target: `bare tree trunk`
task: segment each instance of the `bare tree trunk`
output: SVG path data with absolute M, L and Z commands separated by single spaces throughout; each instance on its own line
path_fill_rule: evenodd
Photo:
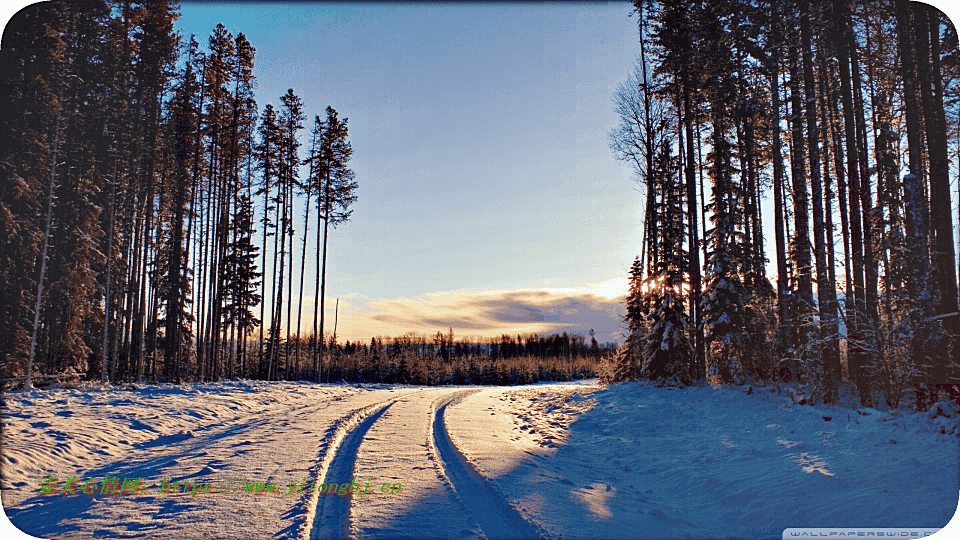
M 279 258 L 279 280 L 274 302 L 275 309 L 274 318 L 272 322 L 273 327 L 271 352 L 268 375 L 268 380 L 273 380 L 276 376 L 278 365 L 277 349 L 279 348 L 279 336 L 281 329 L 282 316 L 285 262 L 284 257 L 286 247 L 287 209 L 287 202 L 286 197 L 287 193 L 286 186 L 281 185 L 281 202 L 278 208 L 282 206 L 283 210 L 282 212 L 283 216 L 279 220 L 280 226 L 276 235 L 280 237 L 280 245 L 279 252 L 275 254 L 275 266 L 276 264 L 276 258 Z
M 113 228 L 115 220 L 115 200 L 117 176 L 117 164 L 115 159 L 113 180 L 112 182 L 110 202 L 110 213 L 108 231 L 108 244 L 106 258 L 107 269 L 106 270 L 104 302 L 104 330 L 102 350 L 101 369 L 101 384 L 105 385 L 107 381 L 109 358 L 109 335 L 111 306 L 113 259 L 113 242 L 115 234 Z
M 812 308 L 813 304 L 808 216 L 809 203 L 804 162 L 804 151 L 802 107 L 802 96 L 800 86 L 801 76 L 799 62 L 799 52 L 794 46 L 790 53 L 790 74 L 791 114 L 790 119 L 792 134 L 791 163 L 791 172 L 793 188 L 794 216 L 795 231 L 792 252 L 797 278 L 797 290 L 804 312 Z M 801 336 L 801 343 L 806 342 L 805 338 Z
M 205 336 L 206 326 L 205 322 L 207 309 L 207 290 L 206 283 L 209 278 L 208 273 L 207 255 L 211 245 L 208 235 L 212 196 L 209 183 L 206 187 L 200 187 L 199 183 L 203 180 L 198 179 L 198 186 L 200 190 L 200 204 L 201 208 L 206 202 L 206 210 L 202 212 L 202 219 L 198 211 L 200 246 L 198 252 L 198 267 L 196 284 L 197 308 L 196 322 L 197 326 L 196 338 L 197 342 L 196 352 L 197 372 L 197 381 L 202 381 L 204 377 L 205 360 L 206 356 Z
M 247 339 L 248 333 L 253 330 L 245 325 L 240 330 L 241 349 L 239 355 L 240 375 L 241 379 L 247 376 L 246 362 L 248 354 L 248 344 Z M 253 141 L 252 134 L 248 140 L 247 182 L 246 180 L 247 200 L 252 203 L 253 199 L 251 175 L 252 173 Z M 253 246 L 253 230 L 252 226 L 253 216 L 251 212 L 251 225 L 245 233 L 249 245 Z M 244 294 L 243 311 L 245 318 L 249 305 L 250 297 Z M 261 297 L 261 304 L 265 301 L 261 295 Z M 263 280 L 263 275 L 261 275 L 261 280 Z
M 848 322 L 848 335 L 854 339 L 863 339 L 866 309 L 866 294 L 864 280 L 864 240 L 862 236 L 860 202 L 860 173 L 858 163 L 858 155 L 855 116 L 851 83 L 849 42 L 846 38 L 850 22 L 850 15 L 845 0 L 834 0 L 834 20 L 838 23 L 836 49 L 840 70 L 842 102 L 844 113 L 844 126 L 846 145 L 847 174 L 849 193 L 849 221 L 851 237 L 853 286 L 853 299 L 848 297 L 846 302 L 854 304 Z M 869 387 L 866 371 L 866 358 L 863 352 L 856 352 L 851 355 L 849 364 L 851 374 L 856 382 L 860 395 L 861 403 L 867 406 L 870 402 Z
M 693 113 L 690 95 L 689 81 L 684 81 L 684 124 L 686 132 L 686 154 L 685 167 L 688 225 L 689 264 L 688 269 L 690 277 L 692 294 L 690 300 L 693 314 L 694 340 L 695 354 L 694 358 L 696 377 L 702 379 L 706 379 L 706 372 L 703 337 L 701 328 L 700 301 L 702 290 L 702 283 L 700 271 L 699 244 L 696 209 L 696 196 L 695 192 L 696 180 L 693 158 L 694 152 L 692 118 Z
M 267 301 L 266 291 L 267 241 L 267 231 L 269 223 L 268 215 L 269 211 L 270 181 L 269 172 L 264 170 L 264 213 L 262 243 L 262 262 L 261 297 L 260 326 L 259 339 L 257 344 L 258 348 L 258 368 L 262 367 L 263 363 L 264 343 L 265 313 Z M 268 145 L 269 141 L 264 141 L 263 144 Z
M 905 0 L 896 0 L 896 13 L 903 82 L 903 90 L 906 112 L 909 159 L 909 173 L 903 179 L 904 183 L 907 235 L 911 273 L 908 288 L 914 307 L 910 321 L 913 326 L 913 337 L 911 345 L 911 356 L 918 362 L 925 375 L 924 382 L 936 382 L 932 376 L 937 372 L 922 364 L 926 354 L 927 328 L 924 320 L 930 315 L 931 301 L 928 238 L 928 209 L 923 187 L 922 166 L 922 153 L 919 111 L 916 92 L 916 64 L 914 40 L 911 31 L 914 24 L 912 16 L 913 8 Z M 929 389 L 917 386 L 917 410 L 925 410 L 929 403 Z
M 290 205 L 289 211 L 290 219 L 289 234 L 290 248 L 288 251 L 288 281 L 291 285 L 288 287 L 287 310 L 287 335 L 286 344 L 284 348 L 284 355 L 287 377 L 288 381 L 290 377 L 290 361 L 289 357 L 292 325 L 291 324 L 292 303 L 293 263 L 294 237 L 293 221 L 294 217 L 293 206 L 294 190 L 293 185 L 292 160 L 291 158 L 290 175 L 288 179 L 288 185 Z M 296 334 L 299 340 L 299 327 Z
M 139 356 L 140 351 L 133 350 L 135 340 L 138 348 L 141 335 L 142 319 L 142 304 L 143 300 L 142 289 L 144 278 L 143 264 L 145 257 L 144 247 L 147 234 L 145 230 L 148 210 L 145 196 L 141 191 L 142 187 L 139 183 L 135 187 L 136 208 L 133 220 L 133 234 L 134 242 L 131 250 L 133 263 L 129 267 L 129 274 L 128 285 L 126 293 L 129 298 L 130 306 L 128 322 L 128 331 L 125 337 L 124 348 L 125 354 L 119 367 L 117 375 L 119 379 L 123 379 L 130 373 L 134 355 Z
M 321 272 L 320 298 L 319 315 L 320 316 L 318 341 L 321 345 L 320 349 L 321 353 L 325 348 L 325 341 L 323 337 L 324 321 L 325 270 L 326 269 L 328 230 L 331 207 L 329 203 L 330 195 L 329 187 L 330 179 L 329 171 L 326 177 L 324 202 L 327 207 L 324 216 L 323 242 Z M 319 368 L 322 369 L 322 360 Z
M 837 326 L 834 312 L 829 297 L 828 289 L 834 286 L 830 281 L 826 258 L 826 242 L 824 232 L 824 218 L 821 169 L 819 146 L 819 134 L 816 110 L 816 96 L 813 73 L 810 31 L 810 4 L 804 4 L 803 12 L 800 17 L 800 26 L 808 137 L 807 142 L 811 176 L 811 186 L 814 234 L 814 242 L 821 335 L 826 344 L 821 350 L 821 359 L 824 370 L 827 374 L 825 378 L 824 401 L 828 403 L 837 400 L 836 390 L 840 382 L 841 368 L 837 354 L 839 349 L 837 342 Z
M 151 230 L 152 226 L 153 208 L 152 202 L 153 198 L 153 188 L 152 181 L 148 191 L 144 231 L 141 276 L 139 280 L 139 291 L 137 323 L 139 337 L 138 349 L 134 369 L 137 373 L 138 383 L 141 378 L 141 371 L 144 360 L 143 356 L 146 351 L 145 335 L 147 330 L 147 322 L 146 318 L 148 295 L 147 291 L 148 261 L 148 256 L 151 250 L 152 238 Z
M 958 292 L 952 268 L 955 256 L 952 225 L 956 222 L 952 214 L 949 190 L 949 164 L 944 103 L 940 65 L 940 18 L 938 9 L 917 5 L 917 17 L 925 23 L 920 25 L 921 34 L 917 40 L 921 52 L 920 87 L 926 130 L 926 136 L 930 168 L 929 192 L 930 196 L 930 233 L 933 238 L 932 268 L 939 291 L 939 303 L 933 307 L 933 314 L 942 315 L 958 312 Z M 950 340 L 955 342 L 960 333 L 960 316 L 954 315 L 943 319 L 944 328 L 948 335 L 948 339 L 941 340 L 936 356 L 935 380 L 939 383 L 956 383 L 958 374 L 949 365 Z
M 274 365 L 277 333 L 279 332 L 279 319 L 277 316 L 278 310 L 277 306 L 278 302 L 276 284 L 274 284 L 272 292 L 273 299 L 271 305 L 271 327 L 270 334 L 268 338 L 270 342 L 270 355 L 267 361 L 265 377 L 268 381 L 272 379 L 272 371 Z M 278 243 L 283 230 L 281 226 L 280 212 L 282 195 L 282 184 L 278 179 L 278 193 L 275 210 L 274 233 L 274 246 L 272 278 L 275 282 L 277 278 Z M 279 281 L 282 282 L 282 275 Z
M 899 34 L 902 65 L 908 136 L 909 166 L 909 176 L 904 178 L 904 187 L 908 200 L 908 220 L 912 226 L 908 234 L 912 243 L 914 276 L 911 296 L 923 306 L 925 316 L 928 312 L 926 304 L 930 298 L 926 280 L 928 269 L 922 268 L 928 265 L 929 257 L 926 228 L 927 220 L 926 212 L 927 206 L 923 200 L 922 173 L 922 143 L 919 123 L 921 119 L 916 94 L 915 58 L 911 28 L 912 22 L 907 11 L 913 11 L 905 0 L 896 0 L 897 28 Z
M 859 186 L 863 219 L 863 241 L 865 288 L 864 302 L 865 308 L 865 321 L 872 334 L 877 327 L 878 281 L 878 260 L 875 256 L 875 244 L 878 234 L 874 230 L 881 218 L 873 204 L 870 186 L 870 174 L 867 159 L 865 117 L 862 93 L 862 82 L 856 41 L 851 28 L 846 35 L 851 63 L 857 138 L 860 180 Z
M 337 330 L 338 316 L 338 312 L 339 298 L 337 298 L 335 306 L 335 321 L 332 339 L 332 343 L 335 348 L 337 342 L 336 339 Z
M 199 199 L 201 191 L 200 181 L 201 171 L 202 117 L 200 113 L 203 109 L 205 93 L 204 91 L 206 71 L 206 62 L 203 62 L 199 87 L 199 97 L 196 121 L 196 130 L 194 142 L 194 157 L 190 188 L 190 210 L 188 214 L 189 221 L 187 226 L 185 260 L 189 262 L 190 258 L 190 247 L 193 243 L 193 234 L 194 222 L 199 218 L 198 207 L 203 201 Z M 181 363 L 182 361 L 180 327 L 182 323 L 182 315 L 178 312 L 177 317 L 178 326 L 176 331 L 177 347 L 176 370 L 176 381 L 179 385 L 182 380 Z M 199 261 L 199 249 L 193 249 L 194 263 L 192 268 L 197 268 Z M 187 273 L 187 268 L 183 268 L 182 282 L 186 282 L 188 278 Z M 197 286 L 193 286 L 192 292 L 196 298 Z M 199 334 L 195 334 L 195 338 L 199 349 Z M 199 314 L 193 318 L 199 322 Z M 199 350 L 196 357 L 199 358 Z
M 653 157 L 653 142 L 651 112 L 651 106 L 652 94 L 648 79 L 645 49 L 645 33 L 646 21 L 644 10 L 645 4 L 640 3 L 640 16 L 638 21 L 639 33 L 641 69 L 643 77 L 642 86 L 646 131 L 644 135 L 645 159 L 646 173 L 648 177 L 651 173 Z M 652 272 L 658 258 L 657 248 L 659 244 L 652 238 L 656 227 L 655 194 L 651 187 L 650 182 L 646 182 L 647 192 L 644 226 L 643 262 L 645 271 Z M 647 267 L 646 258 L 648 252 L 653 260 Z
M 704 162 L 702 154 L 702 141 L 700 136 L 701 124 L 698 118 L 696 121 L 696 138 L 697 160 L 698 179 L 699 189 L 699 204 L 701 223 L 701 228 L 705 236 L 707 231 L 706 218 L 706 210 L 704 186 Z M 702 260 L 706 261 L 706 243 L 701 241 L 701 246 L 698 248 L 703 256 Z
M 771 130 L 772 142 L 771 149 L 773 168 L 774 211 L 777 269 L 777 284 L 778 312 L 780 324 L 779 339 L 780 350 L 787 349 L 791 334 L 791 319 L 787 311 L 788 273 L 786 258 L 786 244 L 783 227 L 786 220 L 784 209 L 785 203 L 783 199 L 784 170 L 781 151 L 780 104 L 779 75 L 779 10 L 775 7 L 771 20 L 771 57 L 768 67 L 771 90 L 771 105 L 772 113 Z
M 61 82 L 61 89 L 60 94 L 57 98 L 57 113 L 54 128 L 54 137 L 51 155 L 51 161 L 44 237 L 42 246 L 40 271 L 37 282 L 37 288 L 33 326 L 29 351 L 27 371 L 24 386 L 24 390 L 32 390 L 32 370 L 34 362 L 35 349 L 40 320 L 43 301 L 44 283 L 46 275 L 49 243 L 52 227 L 57 164 L 61 129 L 63 92 Z
M 318 332 L 318 320 L 320 295 L 321 273 L 317 272 L 316 276 L 314 302 L 313 339 L 314 340 L 312 353 L 314 374 L 316 378 L 316 382 L 320 382 L 320 367 L 319 363 L 320 355 L 320 351 L 322 348 L 322 337 Z M 317 234 L 316 253 L 317 266 L 319 266 L 321 257 L 321 237 L 319 224 L 318 220 Z M 324 219 L 324 230 L 326 227 L 326 219 Z M 319 216 L 319 208 L 318 210 L 318 218 Z
M 314 161 L 311 159 L 308 176 L 307 184 L 307 196 L 304 223 L 304 228 L 301 259 L 300 280 L 297 319 L 297 333 L 298 337 L 295 355 L 296 360 L 295 371 L 299 380 L 300 362 L 300 352 L 302 340 L 302 333 L 301 328 L 303 301 L 303 292 L 305 265 L 306 250 L 309 228 L 309 223 L 312 189 L 312 182 L 314 174 Z M 314 132 L 310 153 L 311 158 L 313 157 L 315 152 L 316 140 L 316 132 Z
M 830 75 L 828 64 L 826 47 L 821 43 L 819 49 L 820 55 L 820 115 L 823 126 L 822 138 L 824 156 L 823 160 L 824 182 L 824 210 L 826 241 L 828 278 L 829 286 L 827 291 L 829 304 L 829 310 L 834 318 L 834 329 L 839 335 L 839 325 L 837 321 L 840 316 L 837 294 L 835 266 L 836 268 L 835 251 L 835 226 L 833 220 L 833 199 L 832 180 L 830 172 L 832 123 L 826 106 L 830 95 L 827 89 L 827 81 Z M 839 383 L 842 379 L 842 364 L 840 356 L 838 335 L 835 368 Z
M 848 221 L 847 187 L 845 177 L 845 170 L 843 164 L 843 149 L 839 132 L 839 119 L 837 118 L 835 106 L 831 106 L 828 111 L 831 138 L 833 143 L 833 151 L 834 165 L 837 177 L 837 193 L 841 224 L 841 235 L 843 244 L 845 285 L 845 305 L 846 323 L 850 323 L 853 319 L 853 292 L 851 264 L 850 229 Z M 830 93 L 830 103 L 835 105 L 839 101 L 835 87 Z

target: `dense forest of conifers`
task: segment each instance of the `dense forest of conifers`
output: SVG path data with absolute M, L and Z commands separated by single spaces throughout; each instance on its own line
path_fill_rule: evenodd
M 324 316 L 327 239 L 331 231 L 350 217 L 358 183 L 348 165 L 352 153 L 347 124 L 332 107 L 313 119 L 301 148 L 306 118 L 301 100 L 292 89 L 279 98 L 280 106 L 258 106 L 253 92 L 255 49 L 242 33 L 234 36 L 219 24 L 201 47 L 196 38 L 177 35 L 178 4 L 173 0 L 119 1 L 85 0 L 38 3 L 22 10 L 6 25 L 1 52 L 0 128 L 3 182 L 0 188 L 0 381 L 13 388 L 89 379 L 103 382 L 206 381 L 237 377 L 432 384 L 457 383 L 518 383 L 594 376 L 603 351 L 591 336 L 591 346 L 579 335 L 527 336 L 454 340 L 453 333 L 373 339 L 370 344 L 338 343 Z M 320 268 L 314 283 L 303 283 L 307 256 Z M 311 291 L 315 299 L 307 321 L 300 291 Z M 293 329 L 313 327 L 305 336 Z
M 302 299 L 292 297 L 294 265 L 299 265 L 302 291 L 305 259 L 312 256 L 325 266 L 328 231 L 349 218 L 357 184 L 347 164 L 352 154 L 346 121 L 331 107 L 311 121 L 305 149 L 298 142 L 306 120 L 301 99 L 291 90 L 279 98 L 280 105 L 258 108 L 253 91 L 255 49 L 242 33 L 234 36 L 218 24 L 202 48 L 193 36 L 186 40 L 173 30 L 179 7 L 174 0 L 148 0 L 143 2 L 86 0 L 39 3 L 24 9 L 9 22 L 3 37 L 2 159 L 3 183 L 0 193 L 0 280 L 4 282 L 0 333 L 3 379 L 21 376 L 29 387 L 34 375 L 74 374 L 109 381 L 142 380 L 207 380 L 244 375 L 275 378 L 287 361 L 291 327 L 301 328 Z M 263 298 L 266 268 L 273 281 L 270 298 Z M 294 215 L 294 198 L 305 199 L 303 216 Z M 294 228 L 307 230 L 301 245 L 294 245 Z M 313 320 L 314 335 L 323 335 L 322 304 L 319 321 Z M 317 372 L 319 353 L 304 361 Z M 318 275 L 315 285 L 320 301 L 325 281 Z M 264 345 L 251 353 L 248 341 Z
M 897 404 L 905 395 L 915 397 L 918 409 L 954 391 L 958 382 L 958 271 L 954 233 L 959 211 L 951 206 L 950 159 L 959 165 L 960 75 L 956 27 L 939 11 L 925 4 L 905 1 L 745 2 L 719 0 L 654 2 L 635 0 L 642 53 L 632 75 L 615 96 L 621 122 L 610 134 L 616 156 L 632 165 L 644 190 L 644 242 L 632 268 L 627 309 L 631 335 L 617 357 L 615 379 L 650 378 L 684 384 L 695 380 L 799 382 L 808 401 L 835 402 L 842 387 L 850 387 L 864 404 Z M 761 200 L 773 198 L 773 212 L 762 213 Z

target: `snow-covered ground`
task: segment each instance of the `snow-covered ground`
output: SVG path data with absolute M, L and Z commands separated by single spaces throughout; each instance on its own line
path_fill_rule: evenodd
M 36 537 L 287 538 L 501 538 L 532 537 L 619 538 L 780 537 L 788 527 L 944 527 L 956 513 L 960 479 L 960 446 L 956 413 L 944 406 L 947 416 L 825 406 L 801 406 L 767 388 L 661 388 L 642 382 L 601 387 L 594 381 L 512 387 L 418 387 L 379 385 L 325 385 L 244 381 L 180 386 L 65 389 L 3 395 L 0 482 L 4 511 L 15 526 Z M 140 492 L 101 495 L 103 477 L 142 479 Z M 316 493 L 321 484 L 355 482 L 362 492 L 342 496 Z M 44 495 L 41 487 L 50 476 L 59 478 L 59 492 L 76 476 L 75 495 Z M 187 494 L 162 493 L 163 482 L 190 486 Z
M 780 537 L 784 529 L 792 527 L 943 527 L 956 514 L 960 468 L 956 417 L 931 420 L 928 415 L 903 415 L 825 406 L 798 406 L 784 396 L 762 390 L 746 396 L 744 389 L 656 388 L 648 384 L 622 384 L 588 394 L 565 397 L 536 389 L 484 389 L 470 396 L 451 414 L 449 428 L 455 441 L 474 464 L 526 515 L 552 536 L 584 538 Z M 568 428 L 551 418 L 564 408 L 582 412 Z

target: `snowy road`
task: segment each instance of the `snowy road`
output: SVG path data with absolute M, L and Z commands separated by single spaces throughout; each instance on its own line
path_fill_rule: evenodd
M 4 396 L 2 470 L 3 504 L 12 522 L 35 536 L 88 535 L 123 538 L 145 535 L 182 538 L 217 537 L 368 538 L 531 538 L 541 535 L 462 456 L 447 434 L 443 415 L 449 406 L 478 389 L 450 388 L 362 387 L 253 382 L 83 392 L 66 389 Z M 140 479 L 146 488 L 138 493 L 104 494 L 98 481 L 87 497 L 80 488 L 108 477 Z M 343 496 L 318 493 L 320 486 L 355 482 L 366 492 Z M 53 477 L 58 479 L 54 494 L 40 494 L 44 481 Z M 177 486 L 176 493 L 164 492 L 163 485 Z
M 358 416 L 412 390 L 364 390 L 352 388 L 255 383 L 251 386 L 209 385 L 205 387 L 153 389 L 132 392 L 110 391 L 85 396 L 77 392 L 65 392 L 67 399 L 53 400 L 41 392 L 23 399 L 48 402 L 28 413 L 4 411 L 3 502 L 11 521 L 35 535 L 47 537 L 70 532 L 97 532 L 97 536 L 124 537 L 146 534 L 180 538 L 262 536 L 297 537 L 305 527 L 314 503 L 306 496 L 283 496 L 290 484 L 321 475 L 331 450 Z M 37 492 L 48 474 L 63 479 L 142 478 L 148 490 L 137 496 L 70 495 L 42 496 Z M 160 492 L 163 481 L 220 485 L 223 493 L 172 494 Z M 246 491 L 243 484 L 274 482 L 282 493 L 256 493 Z
M 469 464 L 450 440 L 444 420 L 445 409 L 478 390 L 430 388 L 410 393 L 379 409 L 355 427 L 343 440 L 325 477 L 325 483 L 357 482 L 363 491 L 348 498 L 321 496 L 310 534 L 311 539 L 347 537 L 372 538 L 538 538 L 543 533 L 525 520 L 490 483 Z M 389 487 L 398 485 L 401 489 L 396 494 Z
M 506 387 L 423 387 L 322 385 L 249 381 L 160 387 L 66 390 L 7 394 L 3 396 L 0 465 L 3 506 L 13 524 L 39 537 L 174 538 L 493 538 L 777 537 L 786 527 L 897 526 L 942 527 L 956 511 L 960 469 L 957 416 L 821 406 L 798 406 L 767 388 L 748 396 L 742 389 L 701 387 L 678 390 L 635 384 L 601 387 L 592 382 Z M 97 482 L 86 496 L 82 488 L 105 477 L 143 479 L 144 491 L 105 495 Z M 355 483 L 360 492 L 341 496 L 317 492 L 319 487 Z M 40 486 L 53 475 L 59 479 L 55 492 L 72 488 L 77 494 L 43 495 Z M 180 486 L 178 494 L 161 491 L 163 485 Z

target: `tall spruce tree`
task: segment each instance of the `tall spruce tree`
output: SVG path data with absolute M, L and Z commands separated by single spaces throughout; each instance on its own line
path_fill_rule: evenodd
M 278 219 L 270 219 L 272 213 L 278 209 L 275 198 L 271 197 L 271 191 L 276 183 L 279 154 L 279 129 L 277 125 L 275 110 L 271 104 L 267 104 L 264 109 L 258 131 L 260 141 L 257 147 L 257 159 L 262 177 L 262 185 L 256 194 L 264 196 L 263 205 L 263 216 L 261 220 L 262 231 L 262 268 L 266 273 L 267 259 L 267 241 L 269 236 L 275 236 L 274 252 L 276 249 L 276 233 L 270 233 L 271 228 L 275 230 Z M 269 354 L 264 335 L 265 313 L 268 304 L 266 286 L 268 279 L 263 279 L 262 284 L 261 295 L 262 299 L 260 317 L 261 324 L 258 344 L 260 345 L 259 364 L 260 377 L 266 378 L 269 370 Z M 276 258 L 275 258 L 270 282 L 275 282 L 276 274 Z M 272 337 L 267 338 L 272 344 Z M 271 307 L 271 320 L 273 311 Z M 272 300 L 270 306 L 274 305 Z
M 320 377 L 320 357 L 324 341 L 323 337 L 325 316 L 324 311 L 324 302 L 326 279 L 327 241 L 330 228 L 348 221 L 352 213 L 350 207 L 357 199 L 355 192 L 358 186 L 353 171 L 347 166 L 352 154 L 352 148 L 348 138 L 347 118 L 340 120 L 336 110 L 328 106 L 326 110 L 327 115 L 319 148 L 316 155 L 310 157 L 316 160 L 315 172 L 318 176 L 316 184 L 318 188 L 317 202 L 318 218 L 323 224 L 322 256 L 318 226 L 317 261 L 320 270 L 317 293 L 314 308 L 315 313 L 319 312 L 319 328 L 314 331 L 322 348 L 314 352 L 314 372 Z
M 664 254 L 653 275 L 646 280 L 643 293 L 649 297 L 650 311 L 645 322 L 640 370 L 640 375 L 647 378 L 679 384 L 689 384 L 696 374 L 693 363 L 695 351 L 685 304 L 690 299 L 689 282 L 685 279 L 688 257 L 684 245 L 686 234 L 685 212 L 683 206 L 686 190 L 680 175 L 680 163 L 671 153 L 672 140 L 664 139 L 653 165 L 653 181 L 662 186 L 664 195 L 660 250 Z

